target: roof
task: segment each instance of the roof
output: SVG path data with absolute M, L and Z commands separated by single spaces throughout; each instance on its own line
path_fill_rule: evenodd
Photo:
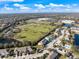
M 68 24 L 76 22 L 73 20 L 63 20 L 60 22 L 64 23 L 68 23 Z
M 50 57 L 50 59 L 55 59 L 58 55 L 58 53 L 57 52 L 53 52 L 53 53 Z

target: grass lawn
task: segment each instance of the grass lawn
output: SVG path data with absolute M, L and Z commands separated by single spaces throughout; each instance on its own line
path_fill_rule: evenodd
M 66 59 L 66 56 L 62 56 L 58 59 Z
M 79 50 L 78 52 L 72 44 L 72 50 L 74 54 L 78 57 L 79 57 Z
M 42 36 L 43 36 L 48 32 L 54 28 L 56 27 L 54 26 L 53 26 L 48 23 L 35 23 L 37 24 L 33 23 L 29 23 L 31 24 L 27 24 L 19 26 L 18 26 L 21 30 L 21 32 L 20 33 L 16 33 L 15 38 L 20 39 L 27 41 L 35 42 L 36 41 Z

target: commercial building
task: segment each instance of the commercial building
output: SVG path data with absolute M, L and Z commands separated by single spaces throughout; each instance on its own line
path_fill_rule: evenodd
M 68 24 L 74 24 L 76 22 L 73 20 L 61 20 L 61 23 Z

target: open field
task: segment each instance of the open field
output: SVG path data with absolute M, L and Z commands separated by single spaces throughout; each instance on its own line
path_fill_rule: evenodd
M 49 24 L 51 23 L 46 22 L 48 23 L 32 23 L 19 26 L 18 24 L 17 28 L 18 26 L 21 30 L 21 32 L 17 33 L 16 32 L 15 38 L 17 39 L 21 39 L 21 40 L 34 42 L 38 40 L 39 38 L 43 36 L 51 30 L 55 28 L 56 27 Z

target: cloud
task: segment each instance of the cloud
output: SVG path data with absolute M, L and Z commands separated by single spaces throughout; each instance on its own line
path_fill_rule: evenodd
M 23 2 L 25 0 L 0 0 L 0 2 Z
M 19 8 L 22 10 L 28 10 L 32 8 L 27 7 L 23 7 L 25 6 Z
M 20 13 L 29 12 L 30 11 L 31 13 L 30 9 L 31 11 L 31 8 L 26 6 L 25 4 L 14 4 L 10 6 L 9 4 L 5 4 L 4 6 L 0 8 L 0 13 Z
M 58 4 L 50 3 L 46 5 L 40 4 L 35 4 L 33 5 L 38 8 L 35 9 L 35 12 L 76 12 L 76 10 L 79 10 L 78 4 Z M 73 8 L 74 8 L 74 9 L 73 10 Z
M 78 7 L 78 4 L 54 4 L 54 3 L 49 3 L 49 4 L 34 4 L 34 5 L 32 5 L 32 7 L 30 6 L 30 7 L 27 6 L 27 4 L 20 4 L 20 3 L 15 3 L 15 4 L 9 5 L 9 4 L 5 4 L 4 7 L 2 8 L 2 11 L 6 12 L 5 11 L 8 12 L 11 11 L 11 12 L 15 12 L 16 14 L 17 12 L 19 13 L 19 12 L 23 12 L 24 13 L 24 12 L 27 12 L 27 13 L 33 13 L 33 12 L 37 12 L 38 13 L 38 12 L 79 12 L 79 7 Z M 1 11 L 1 10 L 0 10 Z M 1 13 L 1 12 L 0 13 Z
M 16 7 L 18 7 L 23 10 L 28 10 L 32 8 L 25 6 L 27 5 L 21 4 L 17 4 L 17 3 L 13 5 Z
M 46 5 L 47 7 L 52 8 L 73 8 L 71 7 L 76 6 L 76 4 L 71 5 L 69 4 L 60 4 L 48 3 L 50 4 Z
M 42 4 L 35 4 L 33 5 L 39 9 L 44 8 L 46 7 Z
M 9 7 L 5 7 L 1 8 L 1 10 L 13 10 L 13 8 Z
M 17 3 L 13 5 L 16 7 L 21 7 L 25 5 L 17 4 Z
M 68 5 L 64 5 L 65 8 L 72 8 L 72 5 L 66 4 Z
M 71 8 L 72 6 L 76 6 L 76 4 L 71 5 L 65 4 L 67 5 L 62 4 L 58 4 L 50 3 L 47 5 L 39 4 L 35 4 L 33 5 L 39 9 L 50 8 Z
M 65 9 L 66 11 L 70 11 L 72 9 Z
M 34 6 L 38 8 L 35 9 L 35 12 L 54 12 L 62 10 L 63 8 L 67 8 L 71 6 L 70 5 L 58 4 L 50 3 L 46 5 L 40 4 L 34 4 Z
M 47 6 L 58 7 L 64 7 L 64 5 L 62 4 L 57 4 L 51 3 Z
M 78 4 L 74 4 L 71 6 L 78 6 Z

